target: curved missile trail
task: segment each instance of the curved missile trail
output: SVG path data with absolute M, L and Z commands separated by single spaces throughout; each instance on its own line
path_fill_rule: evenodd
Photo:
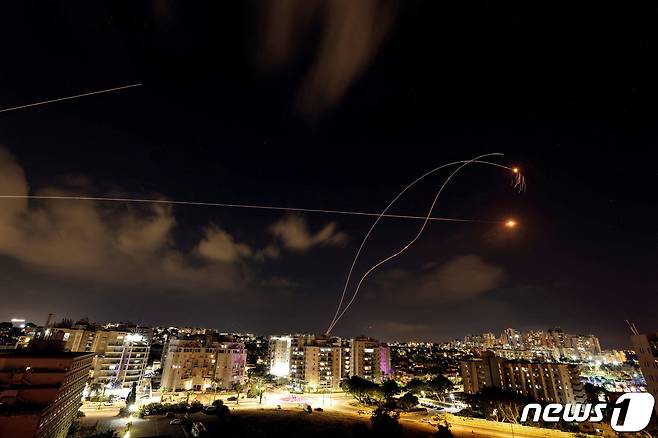
M 340 312 L 353 271 L 355 267 L 356 263 L 365 244 L 373 230 L 379 222 L 380 218 L 386 216 L 387 212 L 404 193 L 418 182 L 431 174 L 436 172 L 449 166 L 467 163 L 467 161 L 457 161 L 445 164 L 433 169 L 419 177 L 404 188 L 386 207 L 371 226 L 361 243 L 361 244 L 356 253 L 346 279 L 341 297 L 335 314 L 329 327 L 326 332 L 328 334 L 333 327 Z M 495 166 L 499 166 L 507 169 L 507 167 L 495 163 L 487 162 L 482 162 L 475 159 L 473 162 L 488 164 Z
M 134 84 L 123 86 L 102 90 L 80 94 L 61 98 L 54 99 L 23 105 L 0 109 L 0 113 L 12 111 L 36 106 L 45 105 L 51 103 L 74 99 L 93 95 L 107 93 L 121 90 L 136 87 L 142 86 L 144 84 L 138 83 Z
M 478 163 L 490 165 L 512 171 L 517 175 L 513 185 L 520 190 L 525 190 L 525 182 L 518 168 L 512 168 L 495 163 L 479 160 L 491 156 L 499 156 L 504 154 L 498 153 L 492 153 L 479 156 L 471 160 L 449 163 L 438 167 L 428 172 L 415 180 L 403 189 L 389 204 L 375 221 L 366 234 L 355 256 L 347 277 L 339 304 L 335 315 L 329 327 L 325 333 L 329 334 L 351 305 L 355 300 L 361 285 L 367 276 L 378 267 L 401 254 L 409 248 L 420 236 L 423 232 L 439 197 L 445 187 L 455 174 L 459 172 L 462 168 L 472 163 Z M 347 288 L 357 261 L 362 249 L 373 230 L 378 223 L 381 217 L 384 217 L 389 208 L 410 188 L 425 177 L 443 168 L 457 164 L 461 164 L 445 181 L 435 196 L 424 222 L 416 236 L 400 250 L 371 267 L 361 278 L 350 300 L 341 312 L 341 307 L 345 297 Z
M 504 221 L 470 219 L 439 217 L 430 217 L 429 219 L 423 216 L 406 215 L 398 214 L 381 214 L 369 212 L 364 212 L 341 210 L 319 209 L 258 205 L 226 203 L 183 201 L 160 199 L 134 198 L 106 197 L 55 195 L 0 195 L 0 199 L 24 199 L 47 200 L 67 200 L 112 202 L 145 203 L 176 205 L 202 206 L 255 209 L 281 211 L 287 211 L 331 214 L 361 216 L 371 216 L 380 218 L 382 217 L 398 219 L 427 220 L 434 221 L 463 222 L 476 223 L 504 224 Z

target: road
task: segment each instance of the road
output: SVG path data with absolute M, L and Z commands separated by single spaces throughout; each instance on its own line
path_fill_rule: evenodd
M 368 421 L 370 409 L 358 406 L 350 395 L 344 393 L 324 394 L 290 394 L 286 392 L 269 392 L 263 397 L 262 404 L 256 399 L 242 399 L 238 402 L 225 400 L 229 395 L 217 396 L 235 413 L 276 415 L 276 412 L 300 411 L 307 403 L 314 408 L 320 407 L 333 417 L 351 418 L 355 421 Z M 187 433 L 181 426 L 168 424 L 170 420 L 161 416 L 150 416 L 144 419 L 134 418 L 127 419 L 117 417 L 120 406 L 104 407 L 99 410 L 96 403 L 84 405 L 82 409 L 86 416 L 82 420 L 85 425 L 98 424 L 98 430 L 113 429 L 121 434 L 125 432 L 127 423 L 132 422 L 130 438 L 161 436 L 188 437 Z M 458 420 L 453 417 L 451 424 L 451 430 L 455 436 L 465 438 L 495 437 L 500 438 L 523 438 L 560 437 L 569 436 L 561 432 L 544 429 L 536 429 L 529 432 L 520 430 L 518 426 L 514 427 L 508 424 L 481 421 L 473 422 Z M 428 423 L 433 413 L 420 412 L 418 413 L 403 413 L 400 418 L 400 422 L 403 427 L 422 436 L 436 432 L 436 426 Z M 212 429 L 217 417 L 200 413 L 190 414 L 190 419 L 202 422 Z M 359 414 L 359 410 L 365 410 L 367 414 Z M 281 411 L 277 410 L 280 405 Z

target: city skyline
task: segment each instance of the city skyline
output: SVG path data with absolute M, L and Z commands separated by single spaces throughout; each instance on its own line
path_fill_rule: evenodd
M 533 341 L 531 345 L 526 342 L 526 336 L 531 337 L 539 335 L 550 337 L 552 332 L 574 336 L 591 336 L 596 338 L 596 344 L 598 349 L 631 349 L 630 340 L 626 345 L 600 346 L 596 332 L 575 332 L 567 327 L 553 326 L 547 327 L 538 327 L 522 330 L 507 326 L 503 328 L 490 328 L 480 333 L 465 333 L 454 338 L 446 338 L 438 340 L 411 338 L 381 338 L 381 340 L 390 344 L 409 343 L 444 345 L 459 343 L 465 348 L 482 347 L 487 345 L 482 343 L 482 337 L 493 336 L 492 340 L 496 346 L 514 349 L 540 346 L 543 344 Z M 91 321 L 88 317 L 74 318 L 67 316 L 59 318 L 49 313 L 47 323 L 42 325 L 23 318 L 12 318 L 4 323 L 10 323 L 15 327 L 23 328 L 30 324 L 37 328 L 48 329 L 69 328 L 77 326 L 86 327 L 93 331 L 97 330 L 101 331 L 121 327 L 125 330 L 136 330 L 136 334 L 142 329 L 174 329 L 192 333 L 214 333 L 222 335 L 243 335 L 269 337 L 300 335 L 325 336 L 341 338 L 341 336 L 330 335 L 322 332 L 307 332 L 291 330 L 276 332 L 261 332 L 248 330 L 239 332 L 223 329 L 219 327 L 191 325 L 142 325 L 133 321 L 107 321 L 103 322 Z M 518 333 L 516 345 L 505 340 L 510 338 L 509 332 Z M 360 333 L 347 334 L 347 338 L 367 335 Z
M 627 345 L 627 319 L 645 331 L 655 330 L 657 268 L 655 258 L 655 139 L 652 70 L 642 63 L 654 50 L 641 25 L 613 37 L 602 20 L 591 23 L 591 9 L 577 7 L 558 35 L 549 23 L 565 21 L 557 9 L 540 21 L 533 11 L 503 6 L 478 9 L 425 4 L 404 6 L 390 17 L 395 22 L 386 37 L 359 33 L 364 26 L 340 28 L 346 39 L 369 41 L 357 53 L 316 50 L 327 26 L 305 46 L 287 45 L 286 31 L 273 36 L 275 12 L 267 8 L 259 16 L 247 5 L 218 5 L 208 12 L 187 4 L 167 13 L 116 5 L 77 10 L 58 5 L 46 10 L 19 10 L 1 29 L 12 44 L 6 55 L 21 62 L 8 64 L 0 109 L 139 83 L 139 87 L 0 113 L 0 195 L 64 194 L 264 205 L 379 213 L 406 184 L 440 164 L 493 152 L 505 153 L 499 163 L 522 169 L 528 190 L 516 194 L 509 176 L 485 167 L 466 167 L 448 184 L 434 212 L 437 216 L 481 220 L 485 223 L 433 222 L 406 253 L 381 267 L 366 279 L 352 308 L 335 328 L 335 334 L 360 333 L 380 338 L 409 337 L 438 340 L 505 326 L 523 329 L 560 325 L 580 332 L 597 331 L 605 345 Z M 374 218 L 333 214 L 81 201 L 0 199 L 0 292 L 6 313 L 40 321 L 50 313 L 157 323 L 220 325 L 232 330 L 323 332 L 330 325 L 351 261 Z M 372 264 L 403 246 L 417 232 L 417 221 L 388 218 L 376 229 L 357 266 L 357 277 Z M 448 172 L 426 179 L 401 199 L 392 214 L 423 216 Z M 634 17 L 634 11 L 600 10 L 612 17 Z M 330 27 L 334 16 L 316 11 Z M 508 219 L 517 222 L 513 230 L 499 225 Z M 442 17 L 438 28 L 430 17 Z
M 658 226 L 656 8 L 650 4 L 454 3 L 423 0 L 316 0 L 192 2 L 157 0 L 146 2 L 17 2 L 0 5 L 1 70 L 0 93 L 0 437 L 30 438 L 251 437 L 503 437 L 658 436 Z

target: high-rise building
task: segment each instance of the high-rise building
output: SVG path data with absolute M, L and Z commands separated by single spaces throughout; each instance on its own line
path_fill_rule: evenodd
M 572 364 L 548 362 L 543 363 L 509 360 L 496 356 L 490 352 L 486 352 L 481 357 L 460 362 L 460 369 L 465 393 L 475 394 L 485 387 L 494 387 L 528 396 L 540 402 L 571 403 L 582 402 L 586 399 L 579 375 L 579 366 Z
M 340 388 L 341 374 L 341 344 L 317 342 L 316 345 L 308 345 L 304 347 L 304 378 L 306 389 L 312 392 L 326 391 L 327 390 L 335 391 Z
M 647 391 L 653 395 L 656 400 L 658 400 L 658 333 L 646 334 L 640 334 L 636 332 L 631 337 L 631 339 L 638 362 L 647 386 Z M 654 406 L 655 413 L 658 414 L 658 402 Z
M 293 336 L 291 340 L 290 369 L 290 380 L 293 389 L 297 391 L 308 391 L 313 392 L 330 390 L 334 391 L 339 389 L 342 377 L 342 364 L 343 352 L 340 338 L 307 334 Z
M 243 343 L 229 342 L 220 342 L 216 347 L 216 357 L 217 359 L 215 373 L 215 378 L 221 388 L 230 388 L 235 384 L 243 380 L 246 366 L 247 356 L 247 352 Z
M 150 346 L 151 330 L 146 328 L 135 328 L 120 330 L 95 330 L 90 327 L 77 326 L 73 328 L 66 328 L 56 327 L 47 329 L 47 338 L 50 342 L 57 341 L 61 342 L 64 350 L 72 352 L 88 352 L 95 353 L 92 369 L 92 383 L 99 383 L 104 386 L 103 393 L 108 394 L 114 392 L 124 396 L 130 391 L 134 383 L 141 388 L 145 369 L 147 365 Z
M 302 391 L 306 388 L 305 369 L 305 346 L 315 343 L 315 336 L 311 334 L 297 334 L 292 337 L 291 342 L 290 364 L 289 377 L 292 388 L 296 391 Z
M 94 338 L 97 332 L 93 330 L 69 328 L 53 328 L 49 330 L 49 335 L 50 339 L 57 339 L 63 342 L 65 351 L 76 352 L 91 352 L 94 341 Z
M 513 328 L 507 328 L 502 332 L 500 339 L 501 343 L 504 348 L 519 349 L 523 348 L 523 341 L 521 332 Z
M 338 390 L 342 379 L 352 376 L 359 376 L 372 381 L 379 382 L 391 376 L 390 351 L 387 345 L 373 339 L 363 337 L 350 340 L 342 340 L 336 337 L 320 336 L 309 334 L 299 334 L 292 336 L 274 336 L 270 338 L 269 351 L 271 374 L 289 377 L 292 388 L 297 391 L 309 391 Z
M 235 384 L 243 380 L 246 364 L 246 351 L 243 343 L 227 342 L 205 342 L 195 339 L 171 339 L 169 344 L 165 360 L 162 367 L 163 371 L 161 382 L 161 387 L 171 391 L 188 390 L 229 389 Z
M 341 379 L 349 378 L 351 375 L 351 341 L 343 339 L 345 340 L 341 340 L 341 376 L 340 374 Z
M 495 347 L 496 343 L 496 338 L 494 334 L 489 332 L 487 332 L 482 334 L 483 346 L 483 348 L 491 348 Z
M 91 349 L 96 355 L 93 362 L 92 382 L 100 384 L 107 388 L 106 393 L 113 391 L 117 392 L 122 396 L 126 396 L 134 384 L 140 387 L 143 379 L 149 352 L 149 340 L 141 334 L 122 331 L 96 331 Z
M 292 342 L 292 337 L 288 336 L 271 336 L 269 339 L 269 362 L 270 374 L 279 377 L 288 377 L 290 373 L 290 366 Z
M 64 352 L 41 351 L 0 351 L 0 436 L 16 438 L 65 438 L 81 404 L 82 393 L 89 375 L 93 354 Z
M 550 345 L 556 347 L 561 350 L 565 347 L 565 333 L 558 327 L 548 329 L 548 338 Z
M 480 335 L 469 335 L 465 336 L 464 341 L 464 347 L 469 348 L 479 349 L 483 349 L 494 348 L 498 342 L 495 335 L 487 332 Z
M 577 352 L 584 359 L 588 356 L 601 355 L 601 349 L 599 341 L 597 337 L 591 334 L 565 334 L 565 347 L 569 347 Z
M 376 382 L 380 382 L 388 378 L 391 373 L 390 356 L 390 351 L 388 346 L 374 339 L 366 337 L 359 337 L 352 340 L 350 349 L 351 357 L 351 375 L 361 377 Z
M 552 346 L 553 342 L 550 340 L 549 335 L 545 331 L 539 330 L 530 330 L 523 333 L 522 338 L 522 342 L 525 348 L 529 349 L 538 348 L 546 348 Z

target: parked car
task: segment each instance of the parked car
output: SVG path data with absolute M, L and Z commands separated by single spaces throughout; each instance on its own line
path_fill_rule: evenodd
M 202 409 L 203 413 L 210 414 L 215 414 L 217 411 L 217 406 L 207 406 Z
M 172 412 L 167 412 L 165 415 L 166 418 L 176 418 L 176 414 Z
M 171 420 L 169 424 L 172 425 L 178 425 L 182 424 L 182 420 L 178 418 L 175 418 Z
M 318 407 L 314 409 L 314 411 L 323 412 L 323 408 L 319 407 Z
M 232 397 L 228 397 L 227 400 L 228 401 L 237 401 L 237 397 L 235 396 L 230 396 Z

